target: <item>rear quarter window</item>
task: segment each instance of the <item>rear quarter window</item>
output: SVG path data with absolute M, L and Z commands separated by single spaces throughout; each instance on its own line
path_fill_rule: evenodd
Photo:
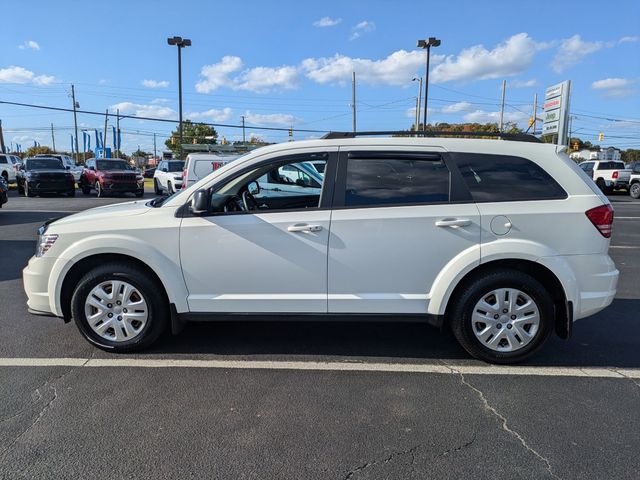
M 468 189 L 476 202 L 502 202 L 565 199 L 567 195 L 563 189 L 548 173 L 535 163 L 522 157 L 501 155 L 458 153 L 452 153 L 453 157 Z

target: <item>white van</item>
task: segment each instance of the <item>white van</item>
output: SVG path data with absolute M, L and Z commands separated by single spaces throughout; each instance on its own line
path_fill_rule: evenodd
M 199 180 L 205 177 L 222 166 L 238 158 L 241 155 L 224 155 L 209 153 L 192 153 L 187 155 L 182 177 L 182 188 L 184 189 L 190 186 Z

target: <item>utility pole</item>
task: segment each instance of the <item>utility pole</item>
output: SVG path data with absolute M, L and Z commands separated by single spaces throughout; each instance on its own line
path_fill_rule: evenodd
M 356 75 L 354 70 L 352 73 L 352 125 L 352 129 L 355 134 L 356 131 Z
M 116 146 L 116 150 L 118 151 L 119 157 L 121 153 L 120 150 L 121 147 L 120 142 L 120 137 L 119 118 L 119 109 L 117 109 L 117 113 L 116 118 L 117 118 L 116 127 L 116 141 L 115 139 Z
M 104 132 L 104 137 L 102 145 L 102 158 L 107 158 L 106 155 L 107 134 L 108 111 L 108 109 L 106 109 L 105 117 Z
M 2 126 L 2 120 L 0 120 L 0 152 L 5 153 L 5 146 L 3 133 Z
M 242 122 L 242 138 L 243 146 L 244 146 L 246 142 L 245 137 L 245 116 L 243 115 L 241 116 Z
M 504 105 L 505 101 L 506 84 L 506 80 L 503 80 L 502 87 L 501 111 L 500 113 L 499 132 L 502 133 L 503 131 Z
M 535 135 L 536 133 L 537 112 L 537 93 L 534 94 L 533 113 L 533 122 L 532 127 L 533 125 L 533 130 L 532 134 Z
M 153 134 L 154 144 L 154 158 L 156 161 L 157 164 L 157 158 L 156 141 L 156 133 Z
M 78 134 L 77 119 L 77 115 L 76 111 L 79 106 L 76 101 L 75 96 L 75 91 L 73 83 L 71 86 L 72 90 L 72 95 L 73 109 L 74 117 L 75 139 L 75 146 L 76 154 L 78 151 Z
M 53 123 L 51 123 L 51 132 L 52 142 L 52 146 L 54 153 L 56 153 L 55 140 L 54 134 L 54 130 Z

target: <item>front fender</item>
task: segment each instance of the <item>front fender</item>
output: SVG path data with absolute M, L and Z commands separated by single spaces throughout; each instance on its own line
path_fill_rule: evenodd
M 68 272 L 75 263 L 92 256 L 102 254 L 119 254 L 133 257 L 144 263 L 156 273 L 164 287 L 170 302 L 175 304 L 177 311 L 181 312 L 188 311 L 186 286 L 184 282 L 178 255 L 178 228 L 176 232 L 174 241 L 175 248 L 164 250 L 175 253 L 169 256 L 153 245 L 138 238 L 120 234 L 102 234 L 85 238 L 74 243 L 61 253 L 54 264 L 48 281 L 48 291 L 55 294 L 50 296 L 50 307 L 55 315 L 62 316 L 61 293 L 64 280 Z M 165 245 L 173 239 L 165 238 L 161 239 Z

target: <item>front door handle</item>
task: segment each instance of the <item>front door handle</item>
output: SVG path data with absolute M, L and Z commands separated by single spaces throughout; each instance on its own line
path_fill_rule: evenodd
M 322 230 L 322 226 L 320 225 L 299 224 L 296 224 L 288 226 L 287 230 L 290 232 L 317 232 Z
M 439 227 L 463 227 L 468 226 L 472 223 L 471 220 L 462 218 L 461 219 L 457 218 L 445 218 L 435 222 L 435 225 Z

